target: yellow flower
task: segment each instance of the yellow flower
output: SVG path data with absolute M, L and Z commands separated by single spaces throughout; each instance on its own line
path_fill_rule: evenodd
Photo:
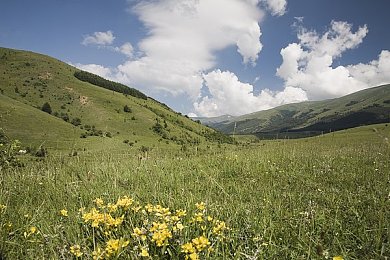
M 118 205 L 116 204 L 108 203 L 107 205 L 107 209 L 108 208 L 110 212 L 116 212 L 116 211 L 118 207 Z
M 209 216 L 207 216 L 207 221 L 211 222 L 213 219 L 213 217 Z
M 121 207 L 127 210 L 128 209 L 129 209 L 131 205 L 132 205 L 134 201 L 133 199 L 128 197 L 129 196 L 124 196 L 123 198 L 119 198 L 117 201 L 116 206 Z
M 194 217 L 192 219 L 193 222 L 201 222 L 205 221 L 203 219 L 203 213 L 199 212 L 200 213 L 195 213 Z
M 210 245 L 210 244 L 209 240 L 205 237 L 203 236 L 202 236 L 192 239 L 192 242 L 195 247 L 199 252 L 201 251 L 209 245 Z
M 98 207 L 103 207 L 104 206 L 104 202 L 103 199 L 99 198 L 97 198 L 94 200 L 93 201 L 97 206 Z
M 166 245 L 168 245 L 168 242 L 169 238 L 172 238 L 172 234 L 168 227 L 166 223 L 159 223 L 153 222 L 153 226 L 150 229 L 151 232 L 155 232 L 152 235 L 152 241 L 156 242 L 157 246 L 160 247 Z
M 203 202 L 199 202 L 201 203 L 197 203 L 195 204 L 198 210 L 202 211 L 205 210 L 205 203 Z
M 194 248 L 192 243 L 190 241 L 189 243 L 183 244 L 181 247 L 182 251 L 180 252 L 188 253 L 190 254 L 195 252 L 195 248 Z
M 225 230 L 227 229 L 226 225 L 224 221 L 220 221 L 218 220 L 213 228 L 213 233 L 219 235 Z
M 178 217 L 182 217 L 186 216 L 186 210 L 178 209 L 180 210 L 176 210 L 176 216 Z
M 70 247 L 70 252 L 77 257 L 80 257 L 84 254 L 81 251 L 80 245 L 75 245 Z
M 153 206 L 152 204 L 148 204 L 145 206 L 145 210 L 149 213 L 153 212 L 154 207 Z
M 141 247 L 141 251 L 140 256 L 143 257 L 149 257 L 150 256 L 148 252 L 148 249 L 144 247 L 142 249 Z
M 341 256 L 336 256 L 331 259 L 335 260 L 341 260 L 345 259 Z
M 29 232 L 30 230 L 30 234 L 33 234 L 37 232 L 37 228 L 35 226 L 31 226 L 33 227 L 30 227 Z
M 137 227 L 135 228 L 134 229 L 132 235 L 138 238 L 138 237 L 141 238 L 142 241 L 145 241 L 147 237 L 146 236 L 147 230 L 144 228 L 141 229 Z
M 198 254 L 194 252 L 195 253 L 191 253 L 189 256 L 189 259 L 192 260 L 199 260 L 200 259 Z
M 184 228 L 183 224 L 179 222 L 179 223 L 176 224 L 176 228 L 180 230 L 180 231 L 184 229 Z
M 61 211 L 60 209 L 60 214 L 65 217 L 68 217 L 68 211 L 66 209 L 62 209 Z

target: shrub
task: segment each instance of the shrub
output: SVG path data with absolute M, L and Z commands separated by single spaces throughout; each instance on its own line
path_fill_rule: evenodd
M 123 110 L 125 111 L 123 112 L 130 113 L 132 112 L 131 108 L 127 105 L 125 105 Z
M 38 148 L 38 149 L 35 154 L 36 157 L 42 157 L 40 158 L 47 157 L 48 153 L 47 149 L 42 145 Z
M 81 119 L 79 118 L 76 118 L 72 119 L 71 123 L 76 126 L 82 125 L 81 124 Z
M 52 112 L 52 109 L 49 103 L 47 102 L 45 102 L 42 107 L 41 110 L 49 114 L 53 113 Z

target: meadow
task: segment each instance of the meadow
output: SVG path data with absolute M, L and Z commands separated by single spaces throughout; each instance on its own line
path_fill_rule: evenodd
M 237 145 L 205 145 L 198 148 L 190 147 L 185 151 L 157 146 L 150 150 L 146 160 L 139 160 L 140 151 L 136 149 L 118 152 L 113 149 L 98 152 L 88 151 L 74 156 L 49 149 L 49 155 L 42 159 L 26 156 L 18 156 L 25 166 L 2 168 L 0 177 L 0 259 L 218 259 L 386 259 L 390 257 L 390 126 L 382 124 L 369 126 L 298 140 L 253 140 L 241 138 Z

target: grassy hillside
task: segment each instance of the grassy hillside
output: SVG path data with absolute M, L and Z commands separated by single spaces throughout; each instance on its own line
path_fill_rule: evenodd
M 173 111 L 164 105 L 139 93 L 140 98 L 102 88 L 80 80 L 74 76 L 77 69 L 62 62 L 44 55 L 23 51 L 0 48 L 0 97 L 1 101 L 0 110 L 0 127 L 12 138 L 17 138 L 26 144 L 33 145 L 44 143 L 48 148 L 58 150 L 100 151 L 110 149 L 117 149 L 125 151 L 131 149 L 137 149 L 143 146 L 150 147 L 160 146 L 175 148 L 183 146 L 193 146 L 214 141 L 220 141 L 225 138 L 209 128 L 201 125 Z M 43 112 L 41 108 L 46 103 L 50 104 L 51 114 Z
M 284 136 L 303 136 L 313 134 L 319 134 L 363 125 L 390 122 L 390 85 L 386 85 L 368 89 L 339 98 L 330 100 L 292 104 L 285 105 L 272 109 L 232 118 L 221 122 L 213 120 L 205 123 L 226 133 L 233 133 L 234 129 L 236 134 L 256 134 L 263 137 L 273 137 L 279 134 L 279 137 Z

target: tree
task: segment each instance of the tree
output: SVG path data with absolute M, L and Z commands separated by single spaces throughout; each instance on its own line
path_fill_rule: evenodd
M 49 103 L 47 102 L 45 102 L 42 107 L 41 110 L 45 112 L 50 114 L 52 113 L 52 109 Z

